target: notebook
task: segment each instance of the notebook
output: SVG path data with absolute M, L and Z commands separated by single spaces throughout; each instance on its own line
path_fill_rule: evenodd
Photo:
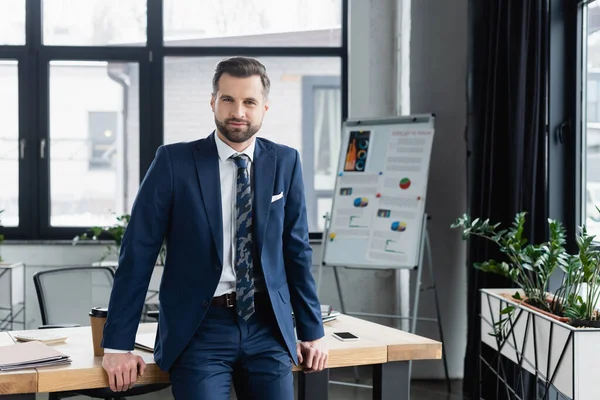
M 140 334 L 136 335 L 136 337 L 135 346 L 140 349 L 147 351 L 152 352 L 154 351 L 154 347 L 156 335 L 155 333 L 143 333 L 145 334 Z
M 52 348 L 44 343 L 37 341 L 29 341 L 24 343 L 19 343 L 7 346 L 0 347 L 0 371 L 6 371 L 22 369 L 35 368 L 48 366 L 65 365 L 71 363 L 70 357 Z

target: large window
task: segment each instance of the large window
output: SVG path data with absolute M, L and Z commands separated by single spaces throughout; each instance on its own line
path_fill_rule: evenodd
M 600 206 L 600 5 L 597 1 L 589 4 L 584 15 L 586 29 L 584 41 L 585 52 L 584 77 L 585 81 L 583 85 L 584 91 L 583 111 L 584 145 L 584 179 L 585 185 L 583 185 L 584 193 L 582 197 L 584 204 L 582 208 L 582 214 L 586 228 L 600 239 L 600 212 L 595 208 Z
M 216 64 L 223 58 L 240 55 L 255 57 L 265 64 L 271 79 L 270 108 L 259 135 L 298 149 L 302 157 L 311 234 L 323 230 L 322 216 L 330 206 L 341 133 L 341 124 L 347 113 L 347 42 L 346 35 L 348 0 L 292 0 L 284 2 L 268 0 L 233 0 L 225 2 L 202 0 L 1 0 L 0 5 L 0 167 L 0 210 L 4 209 L 0 231 L 9 239 L 71 239 L 91 226 L 114 224 L 116 215 L 129 213 L 141 181 L 161 144 L 193 140 L 208 135 L 215 127 L 209 104 L 212 78 Z
M 138 65 L 130 63 L 83 62 L 50 62 L 50 129 L 49 133 L 50 189 L 50 225 L 54 227 L 67 226 L 105 226 L 115 223 L 114 214 L 120 215 L 129 211 L 138 184 L 139 126 L 137 113 L 131 116 L 129 104 L 138 104 L 138 88 L 129 88 L 128 77 L 138 77 Z
M 21 152 L 19 141 L 18 82 L 18 65 L 16 61 L 0 60 L 0 106 L 0 210 L 5 210 L 0 217 L 3 226 L 19 226 L 19 221 L 19 157 Z
M 333 192 L 338 165 L 341 142 L 340 128 L 341 114 L 341 100 L 340 81 L 337 77 L 329 76 L 304 76 L 303 80 L 302 137 L 304 151 L 303 156 L 304 174 L 307 202 L 307 211 L 310 229 L 316 231 L 323 231 L 325 222 L 323 217 L 332 207 Z
M 169 46 L 253 46 L 260 47 L 275 46 L 279 47 L 300 46 L 323 47 L 340 47 L 342 43 L 341 36 L 342 11 L 341 0 L 236 0 L 220 1 L 198 0 L 164 0 L 164 11 L 165 44 Z
M 47 45 L 86 45 L 90 46 L 109 45 L 146 45 L 146 4 L 144 0 L 43 0 L 43 42 Z
M 2 0 L 0 3 L 0 45 L 20 45 L 25 44 L 25 0 Z

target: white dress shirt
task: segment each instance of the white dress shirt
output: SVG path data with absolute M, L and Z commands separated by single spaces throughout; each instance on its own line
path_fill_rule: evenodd
M 241 154 L 222 141 L 215 131 L 214 135 L 219 159 L 219 169 L 221 189 L 222 220 L 223 228 L 223 267 L 219 283 L 215 292 L 214 296 L 219 296 L 228 293 L 235 292 L 236 284 L 236 277 L 234 260 L 235 250 L 236 224 L 236 203 L 237 167 L 234 162 L 230 157 L 236 154 Z M 249 176 L 251 177 L 251 168 L 253 160 L 255 145 L 255 139 L 253 138 L 249 146 L 241 153 L 249 156 L 248 169 Z M 105 348 L 104 353 L 127 353 L 127 350 L 121 350 Z
M 219 168 L 221 188 L 222 221 L 223 233 L 223 267 L 221 277 L 214 296 L 218 296 L 228 293 L 235 292 L 236 284 L 236 278 L 234 256 L 235 256 L 236 220 L 236 197 L 237 175 L 237 167 L 234 162 L 230 157 L 239 153 L 221 140 L 219 136 L 215 133 L 215 140 L 219 158 Z M 251 144 L 241 153 L 249 156 L 248 171 L 250 178 L 255 145 L 255 139 L 253 138 Z

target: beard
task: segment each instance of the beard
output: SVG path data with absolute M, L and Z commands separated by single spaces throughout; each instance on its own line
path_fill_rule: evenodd
M 215 116 L 215 123 L 218 130 L 227 140 L 233 143 L 242 143 L 252 138 L 258 131 L 261 127 L 261 124 L 253 125 L 249 121 L 246 125 L 238 127 L 233 127 L 227 124 L 231 122 L 240 123 L 246 123 L 245 121 L 232 118 L 227 119 L 223 121 L 218 120 Z

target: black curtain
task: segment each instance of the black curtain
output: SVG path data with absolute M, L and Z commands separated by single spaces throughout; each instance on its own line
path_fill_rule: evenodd
M 474 217 L 484 217 L 508 227 L 518 212 L 527 211 L 526 237 L 531 243 L 546 240 L 548 208 L 546 199 L 547 173 L 547 149 L 545 129 L 547 113 L 548 49 L 548 11 L 547 0 L 470 0 L 469 5 L 468 128 L 467 133 L 468 155 L 467 165 L 468 177 L 468 214 Z M 497 379 L 480 361 L 480 355 L 489 360 L 498 355 L 485 346 L 480 350 L 480 288 L 511 287 L 511 283 L 498 275 L 482 273 L 472 268 L 473 262 L 503 258 L 494 245 L 484 240 L 470 238 L 468 242 L 468 336 L 464 372 L 463 393 L 473 399 L 509 398 L 504 387 L 496 388 Z M 516 369 L 510 371 L 511 363 L 507 362 L 505 366 L 507 374 L 517 373 Z

